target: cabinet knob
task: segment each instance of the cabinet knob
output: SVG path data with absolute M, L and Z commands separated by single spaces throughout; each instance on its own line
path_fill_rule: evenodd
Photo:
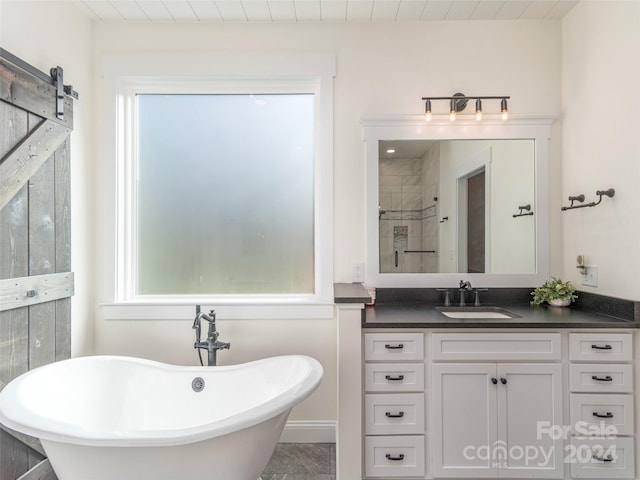
M 492 376 L 491 381 L 493 385 L 497 385 L 498 381 L 498 379 L 494 377 L 493 378 Z
M 501 378 L 500 381 L 503 385 L 506 385 L 507 383 L 507 379 L 505 378 Z

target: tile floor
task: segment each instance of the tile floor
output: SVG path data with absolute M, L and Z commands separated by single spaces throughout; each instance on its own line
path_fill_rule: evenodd
M 261 476 L 261 480 L 335 480 L 336 456 L 335 444 L 313 444 L 291 443 L 279 443 L 268 465 Z

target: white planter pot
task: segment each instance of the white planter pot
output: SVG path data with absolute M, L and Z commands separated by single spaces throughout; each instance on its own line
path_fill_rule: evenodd
M 571 298 L 566 298 L 562 299 L 554 299 L 549 301 L 548 303 L 552 306 L 561 307 L 565 307 L 570 305 L 571 303 Z

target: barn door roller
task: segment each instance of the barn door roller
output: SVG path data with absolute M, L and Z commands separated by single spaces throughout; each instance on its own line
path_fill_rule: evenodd
M 78 99 L 77 94 L 70 85 L 64 85 L 63 68 L 59 66 L 50 69 L 50 74 L 56 88 L 56 117 L 61 120 L 64 120 L 64 94 L 71 95 Z

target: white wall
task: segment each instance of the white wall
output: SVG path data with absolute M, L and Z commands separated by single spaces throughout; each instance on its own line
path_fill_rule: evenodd
M 640 106 L 640 3 L 635 1 L 586 1 L 577 5 L 563 20 L 563 176 L 562 189 L 563 204 L 568 205 L 567 196 L 585 194 L 587 202 L 597 200 L 596 191 L 614 188 L 616 193 L 613 199 L 605 197 L 600 206 L 563 212 L 563 275 L 585 291 L 627 299 L 640 300 L 640 285 L 635 279 L 640 267 L 638 252 L 640 234 L 638 185 L 640 181 L 640 147 L 637 117 Z M 577 254 L 585 255 L 587 264 L 598 265 L 598 288 L 582 287 L 575 261 Z
M 71 135 L 71 203 L 72 221 L 71 234 L 72 256 L 72 269 L 75 273 L 75 295 L 72 300 L 72 356 L 90 353 L 93 348 L 93 304 L 94 300 L 93 283 L 93 260 L 95 256 L 93 245 L 93 208 L 94 202 L 92 134 L 94 120 L 93 111 L 92 40 L 92 23 L 75 7 L 69 3 L 42 1 L 17 1 L 1 0 L 0 5 L 0 46 L 6 50 L 46 73 L 53 67 L 60 66 L 64 68 L 64 83 L 72 85 L 79 94 L 79 100 L 74 102 L 74 130 Z

